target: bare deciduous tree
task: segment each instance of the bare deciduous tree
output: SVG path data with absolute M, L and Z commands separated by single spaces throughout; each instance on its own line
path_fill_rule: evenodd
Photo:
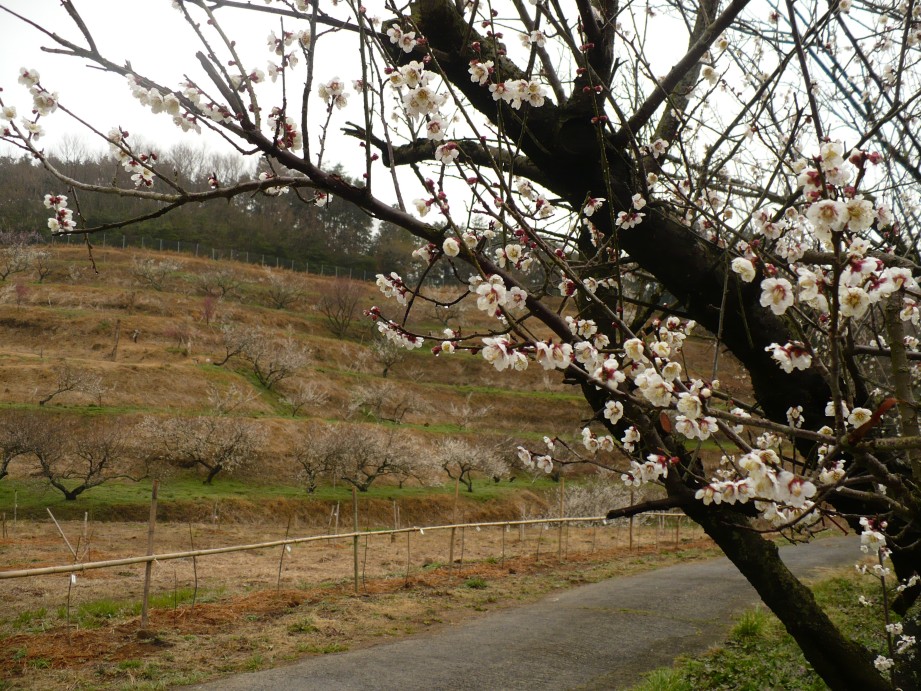
M 25 272 L 31 267 L 35 258 L 35 250 L 20 237 L 0 238 L 4 244 L 0 245 L 0 280 L 5 281 L 13 274 Z M 9 233 L 3 233 L 4 236 L 9 236 Z
M 452 480 L 457 480 L 465 486 L 468 492 L 473 493 L 475 474 L 483 475 L 496 482 L 507 476 L 510 470 L 508 465 L 501 456 L 500 449 L 471 444 L 464 439 L 447 438 L 435 445 L 432 454 L 435 461 Z
M 264 334 L 257 334 L 256 338 L 252 339 L 242 353 L 244 358 L 248 361 L 257 380 L 267 389 L 271 390 L 280 382 L 292 376 L 300 369 L 306 366 L 309 361 L 309 350 L 290 334 L 280 341 L 276 341 L 269 338 Z
M 305 292 L 299 277 L 292 273 L 266 269 L 265 276 L 267 282 L 266 295 L 269 305 L 277 309 L 287 309 L 293 306 L 304 297 Z
M 235 271 L 227 267 L 221 267 L 216 269 L 192 275 L 192 281 L 197 290 L 204 295 L 222 299 L 236 297 L 244 282 Z
M 416 410 L 417 406 L 412 393 L 398 385 L 385 383 L 355 387 L 350 393 L 350 399 L 348 409 L 350 414 L 359 414 L 378 422 L 391 422 L 399 425 L 406 415 Z
M 105 386 L 101 375 L 96 373 L 81 369 L 64 360 L 53 369 L 54 384 L 50 391 L 38 399 L 39 406 L 43 406 L 62 393 L 71 392 L 80 392 L 91 396 L 97 400 L 97 404 L 101 406 L 101 398 L 108 389 Z
M 137 479 L 130 473 L 132 462 L 127 441 L 131 431 L 98 420 L 78 422 L 52 414 L 32 413 L 21 416 L 18 437 L 19 443 L 26 454 L 34 457 L 37 462 L 39 475 L 43 477 L 69 501 L 75 500 L 83 493 L 116 478 Z
M 375 335 L 370 347 L 371 358 L 382 367 L 382 376 L 386 378 L 391 370 L 398 364 L 405 360 L 408 352 L 402 347 L 391 340 L 377 335 Z
M 16 411 L 4 411 L 0 416 L 0 480 L 8 475 L 11 462 L 17 458 L 27 454 L 29 450 L 28 436 L 25 431 L 30 420 L 30 413 Z
M 52 252 L 45 250 L 37 250 L 33 252 L 32 261 L 32 265 L 34 269 L 39 283 L 43 282 L 47 278 L 54 272 Z
M 321 407 L 326 406 L 330 399 L 329 393 L 321 386 L 313 382 L 299 382 L 294 389 L 282 397 L 282 402 L 290 408 L 291 415 L 295 416 L 306 407 Z
M 361 303 L 365 293 L 361 286 L 358 282 L 345 278 L 337 278 L 324 283 L 321 296 L 317 308 L 324 317 L 332 334 L 338 338 L 345 338 L 349 333 L 354 321 L 361 313 Z
M 388 476 L 404 477 L 412 474 L 413 468 L 417 465 L 421 452 L 419 445 L 406 435 L 399 433 L 394 429 L 386 430 L 352 424 L 347 431 L 333 426 L 322 428 L 313 438 L 317 451 L 307 454 L 318 471 L 353 485 L 359 492 L 366 492 L 378 479 Z
M 138 285 L 160 291 L 164 290 L 168 279 L 181 268 L 181 264 L 173 260 L 160 260 L 150 257 L 136 257 L 132 259 L 131 273 Z

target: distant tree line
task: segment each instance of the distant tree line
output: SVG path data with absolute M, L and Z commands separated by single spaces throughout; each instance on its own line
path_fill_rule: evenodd
M 386 223 L 376 229 L 370 217 L 349 202 L 334 198 L 325 206 L 305 205 L 294 192 L 275 196 L 260 194 L 234 198 L 221 205 L 188 205 L 170 214 L 133 225 L 125 234 L 154 236 L 168 242 L 177 240 L 222 249 L 311 263 L 332 265 L 371 272 L 409 269 L 414 242 L 406 231 Z M 6 192 L 0 200 L 0 233 L 9 236 L 38 233 L 49 238 L 46 209 L 39 203 L 47 193 L 70 194 L 36 162 L 26 157 L 0 156 L 0 187 Z M 216 153 L 179 143 L 158 155 L 159 165 L 172 169 L 175 182 L 197 192 L 209 188 L 209 179 L 220 185 L 231 185 L 259 174 L 249 169 L 241 157 Z M 68 140 L 50 158 L 66 175 L 105 186 L 125 173 L 113 157 L 89 150 L 78 141 Z M 89 226 L 110 223 L 147 214 L 157 209 L 158 202 L 107 195 L 85 195 L 71 205 Z M 108 233 L 110 245 L 119 243 L 119 230 Z

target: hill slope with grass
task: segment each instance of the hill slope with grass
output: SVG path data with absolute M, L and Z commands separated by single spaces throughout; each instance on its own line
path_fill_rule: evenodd
M 57 247 L 48 251 L 41 279 L 34 270 L 8 276 L 0 303 L 0 413 L 36 416 L 48 432 L 90 419 L 108 428 L 134 428 L 142 420 L 162 421 L 174 417 L 221 417 L 220 426 L 252 423 L 263 436 L 257 457 L 216 478 L 214 488 L 201 488 L 202 472 L 166 469 L 165 491 L 179 500 L 202 504 L 233 500 L 244 514 L 258 511 L 251 506 L 271 496 L 281 501 L 306 495 L 291 451 L 312 431 L 331 428 L 346 438 L 359 429 L 395 431 L 421 453 L 447 435 L 511 454 L 517 442 L 538 440 L 551 429 L 575 430 L 589 412 L 577 392 L 536 368 L 519 375 L 497 376 L 483 359 L 467 354 L 434 358 L 428 349 L 394 352 L 376 337 L 376 330 L 362 310 L 385 301 L 374 285 L 176 254 L 97 248 L 90 258 L 85 247 Z M 50 503 L 69 511 L 61 495 L 35 476 L 34 461 L 21 456 L 10 463 L 10 475 L 0 482 L 0 503 L 28 513 Z M 74 507 L 139 517 L 150 483 L 114 481 L 86 492 Z M 276 383 L 256 372 L 252 361 L 239 355 L 227 358 L 235 343 L 250 338 L 307 356 Z M 413 330 L 434 336 L 478 317 L 460 308 L 442 309 L 417 309 Z M 406 476 L 380 480 L 372 490 L 386 500 L 398 485 L 418 487 L 419 482 Z M 505 476 L 499 484 L 486 477 L 477 482 L 477 497 L 493 498 L 511 484 Z M 148 450 L 149 439 L 132 439 L 132 473 L 143 475 L 136 466 Z M 315 497 L 337 497 L 333 488 L 324 488 Z

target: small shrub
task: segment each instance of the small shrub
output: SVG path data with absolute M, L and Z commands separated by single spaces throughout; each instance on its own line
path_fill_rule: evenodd
M 468 579 L 464 583 L 464 587 L 472 589 L 484 589 L 488 587 L 487 583 L 483 578 L 479 577 L 473 577 Z

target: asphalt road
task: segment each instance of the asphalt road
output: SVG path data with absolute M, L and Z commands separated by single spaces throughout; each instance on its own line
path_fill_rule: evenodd
M 723 639 L 731 625 L 732 615 L 758 601 L 756 593 L 725 558 L 668 567 L 635 576 L 617 578 L 552 595 L 532 605 L 500 611 L 482 618 L 436 632 L 352 652 L 311 658 L 280 668 L 239 675 L 190 689 L 214 691 L 272 690 L 283 691 L 347 691 L 358 690 L 441 691 L 521 689 L 536 690 L 605 690 L 626 688 L 638 682 L 644 672 L 670 664 L 677 654 L 697 654 Z M 856 538 L 829 538 L 806 545 L 781 547 L 783 561 L 798 575 L 809 575 L 824 567 L 840 567 L 856 562 L 861 556 Z

